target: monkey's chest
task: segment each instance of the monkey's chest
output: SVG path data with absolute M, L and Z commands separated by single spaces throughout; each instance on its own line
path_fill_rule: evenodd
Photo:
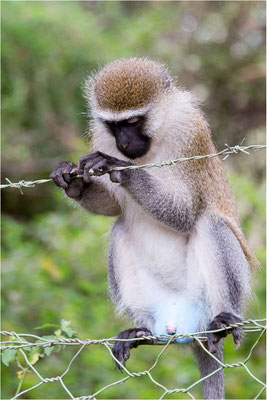
M 187 273 L 186 261 L 187 245 L 187 236 L 172 231 L 164 227 L 145 223 L 140 223 L 137 230 L 132 237 L 131 241 L 134 251 L 134 258 L 136 266 L 136 272 L 141 276 L 142 274 L 152 276 L 162 284 L 160 285 L 176 290 L 184 286 Z

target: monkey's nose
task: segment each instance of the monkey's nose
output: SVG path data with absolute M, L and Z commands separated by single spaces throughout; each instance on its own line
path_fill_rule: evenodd
M 122 144 L 122 148 L 125 149 L 128 147 L 129 143 L 130 142 L 127 142 Z

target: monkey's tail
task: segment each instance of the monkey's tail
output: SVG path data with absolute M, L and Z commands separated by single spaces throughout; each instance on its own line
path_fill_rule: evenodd
M 224 370 L 223 368 L 217 372 L 213 375 L 203 381 L 204 399 L 225 399 L 224 382 Z M 194 353 L 196 357 L 198 364 L 200 372 L 201 378 L 203 378 L 221 367 L 221 365 L 197 344 L 195 344 L 194 349 Z M 213 355 L 223 363 L 223 349 L 224 343 L 221 339 L 217 346 L 217 353 Z

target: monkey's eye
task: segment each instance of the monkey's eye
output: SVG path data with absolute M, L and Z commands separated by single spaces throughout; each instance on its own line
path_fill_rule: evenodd
M 109 128 L 114 129 L 115 128 L 117 124 L 115 122 L 111 121 L 105 121 L 106 124 Z
M 141 119 L 138 117 L 133 117 L 129 119 L 128 118 L 127 123 L 132 124 L 133 124 L 139 121 Z

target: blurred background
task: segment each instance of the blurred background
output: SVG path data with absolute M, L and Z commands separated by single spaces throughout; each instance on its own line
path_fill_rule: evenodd
M 82 92 L 82 83 L 86 76 L 107 62 L 120 57 L 145 56 L 166 62 L 180 85 L 195 92 L 203 102 L 203 110 L 207 114 L 217 147 L 239 144 L 245 136 L 247 144 L 265 144 L 265 2 L 134 2 L 2 2 L 2 180 L 6 177 L 14 181 L 47 178 L 58 162 L 69 160 L 76 162 L 80 156 L 88 153 L 86 108 Z M 88 215 L 70 205 L 52 182 L 24 190 L 23 196 L 15 189 L 5 189 L 2 193 L 2 227 L 3 231 L 2 274 L 2 330 L 49 335 L 52 329 L 33 330 L 45 323 L 59 324 L 62 319 L 68 320 L 82 339 L 110 337 L 131 326 L 131 322 L 117 318 L 107 294 L 106 264 L 108 244 L 108 233 L 114 221 L 108 218 Z M 264 173 L 265 151 L 251 152 L 250 157 L 242 154 L 228 158 L 225 165 L 237 202 L 244 230 L 262 265 L 265 265 L 265 200 Z M 122 377 L 109 356 L 99 345 L 83 350 L 64 380 L 75 396 L 87 395 Z M 171 388 L 188 386 L 199 378 L 198 370 L 190 352 L 171 346 L 156 369 L 154 375 L 159 382 Z M 163 392 L 148 379 L 143 378 L 128 381 L 103 393 L 100 398 L 159 398 Z M 226 371 L 227 398 L 253 398 L 261 387 L 242 368 Z M 254 298 L 246 315 L 250 318 L 263 318 L 265 314 L 265 274 L 263 269 L 256 272 L 254 283 Z M 66 349 L 58 354 L 53 354 L 35 365 L 44 376 L 53 376 L 62 373 L 72 355 L 72 349 Z M 128 366 L 134 371 L 146 370 L 159 352 L 158 348 L 146 347 L 133 351 Z M 14 361 L 9 367 L 2 367 L 3 384 L 2 399 L 13 396 L 19 383 L 17 366 Z M 226 359 L 229 363 L 244 360 L 257 334 L 249 334 L 237 352 L 233 352 L 234 346 L 230 337 L 226 341 Z M 261 380 L 265 377 L 265 345 L 263 339 L 255 350 L 249 365 L 252 372 Z M 27 394 L 25 398 L 65 398 L 65 393 L 59 384 L 47 384 Z M 23 390 L 38 383 L 37 376 L 29 373 L 23 383 Z M 198 386 L 192 392 L 197 398 L 202 397 L 202 388 Z M 185 395 L 174 395 L 170 398 L 183 398 Z

